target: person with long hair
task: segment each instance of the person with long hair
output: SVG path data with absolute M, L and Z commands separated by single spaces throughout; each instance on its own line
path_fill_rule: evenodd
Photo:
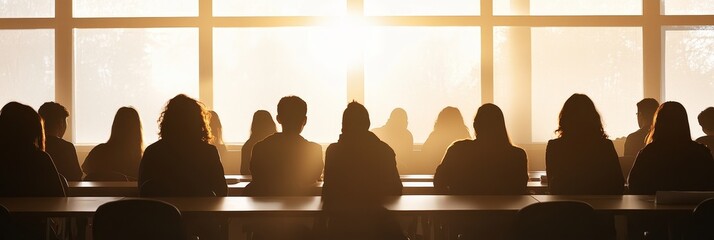
M 434 177 L 434 186 L 441 191 L 450 194 L 485 194 L 490 195 L 513 194 L 525 194 L 528 180 L 527 156 L 524 150 L 512 145 L 508 136 L 502 111 L 498 106 L 489 103 L 481 106 L 478 110 L 473 123 L 476 136 L 475 140 L 464 140 L 456 142 L 449 147 L 441 163 L 436 170 Z
M 45 141 L 42 119 L 31 107 L 17 102 L 9 102 L 0 111 L 0 165 L 0 197 L 65 197 L 62 180 L 50 156 L 44 151 Z M 28 217 L 14 217 L 10 233 L 4 233 L 12 239 L 44 239 L 46 235 L 46 218 Z
M 146 148 L 139 167 L 139 177 L 138 184 L 141 197 L 200 197 L 227 196 L 227 186 L 224 175 L 224 171 L 217 148 L 210 144 L 212 137 L 209 122 L 209 113 L 201 103 L 183 94 L 179 94 L 168 102 L 159 119 L 160 130 L 159 135 L 160 139 Z M 209 217 L 186 218 L 188 233 L 203 239 L 224 239 L 227 232 L 225 220 Z
M 452 107 L 446 107 L 439 113 L 435 122 L 433 130 L 424 143 L 421 150 L 421 159 L 422 163 L 418 173 L 425 174 L 433 172 L 442 160 L 447 149 L 452 143 L 459 140 L 472 138 L 466 126 L 462 115 L 458 108 Z
M 252 121 L 250 129 L 250 134 L 249 138 L 241 148 L 241 158 L 240 173 L 246 175 L 251 175 L 250 166 L 253 148 L 255 144 L 261 141 L 267 137 L 276 133 L 277 131 L 276 124 L 273 120 L 272 116 L 268 111 L 264 110 L 257 110 L 253 115 Z
M 227 153 L 228 151 L 223 138 L 222 124 L 219 115 L 215 111 L 211 110 L 209 111 L 210 117 L 210 121 L 209 125 L 211 130 L 211 134 L 213 137 L 210 142 L 210 144 L 214 145 L 217 149 L 219 151 L 219 155 L 222 161 L 227 161 Z
M 133 107 L 120 107 L 116 113 L 113 122 L 109 139 L 106 143 L 99 144 L 90 151 L 82 165 L 82 169 L 86 175 L 84 181 L 137 181 L 140 162 L 142 157 L 143 149 L 143 142 L 141 121 L 138 113 Z
M 616 195 L 624 193 L 624 178 L 622 174 L 617 153 L 612 142 L 604 131 L 600 115 L 591 99 L 583 94 L 573 94 L 564 104 L 559 116 L 559 125 L 556 131 L 558 138 L 549 141 L 546 148 L 546 169 L 550 194 L 588 194 L 593 195 L 606 194 Z
M 630 193 L 635 194 L 653 194 L 657 191 L 677 190 L 682 191 L 709 191 L 714 190 L 714 160 L 708 148 L 692 140 L 686 109 L 679 102 L 665 102 L 658 108 L 653 125 L 647 139 L 648 143 L 637 156 L 628 178 Z
M 398 169 L 403 174 L 415 173 L 413 169 L 414 162 L 412 157 L 413 149 L 413 135 L 408 129 L 408 121 L 407 112 L 401 108 L 395 108 L 391 113 L 389 118 L 384 126 L 371 130 L 381 140 L 388 144 L 395 152 Z

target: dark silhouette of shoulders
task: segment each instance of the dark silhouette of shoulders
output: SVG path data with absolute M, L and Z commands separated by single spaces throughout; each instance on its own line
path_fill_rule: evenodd
M 86 175 L 84 179 L 86 181 L 128 181 L 138 179 L 138 172 L 141 159 L 141 154 L 134 154 L 124 149 L 115 148 L 107 144 L 103 143 L 96 146 L 90 151 L 82 165 L 82 169 Z
M 647 128 L 642 128 L 628 135 L 625 142 L 624 152 L 624 156 L 631 157 L 636 157 L 639 151 L 644 148 L 646 139 L 649 129 Z
M 447 151 L 442 162 L 437 169 L 434 178 L 434 186 L 442 191 L 453 194 L 525 194 L 528 180 L 527 169 L 527 159 L 525 151 L 517 147 L 511 146 L 495 146 L 475 140 L 463 140 L 454 143 Z
M 704 191 L 710 191 L 714 189 L 714 160 L 708 148 L 703 145 L 693 141 L 683 142 L 674 142 L 656 141 L 647 145 L 640 153 L 637 157 L 628 178 L 629 187 L 631 194 L 654 194 L 657 190 Z
M 546 168 L 551 194 L 622 194 L 624 190 L 624 180 L 619 163 L 618 155 L 611 140 L 605 139 L 582 140 L 560 138 L 549 141 L 546 148 Z
M 697 142 L 706 146 L 709 148 L 713 156 L 714 154 L 714 135 L 710 136 L 703 136 L 696 139 L 696 143 Z
M 60 138 L 53 136 L 46 136 L 46 151 L 52 158 L 59 173 L 63 175 L 69 181 L 81 181 L 82 177 L 82 172 L 78 160 L 75 147 L 73 144 Z
M 0 154 L 3 165 L 0 176 L 0 196 L 5 197 L 61 197 L 65 196 L 60 177 L 49 155 L 39 150 L 31 149 L 5 149 Z

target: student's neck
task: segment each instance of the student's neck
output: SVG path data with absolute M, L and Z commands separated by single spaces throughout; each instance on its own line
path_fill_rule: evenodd
M 295 135 L 300 135 L 301 133 L 302 132 L 298 129 L 283 129 L 282 133 L 286 134 Z

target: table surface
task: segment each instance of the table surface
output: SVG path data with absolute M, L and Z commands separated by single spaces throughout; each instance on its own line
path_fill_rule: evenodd
M 664 211 L 675 212 L 691 212 L 696 206 L 696 204 L 668 205 L 669 204 L 655 204 L 655 195 L 532 195 L 533 198 L 540 202 L 563 201 L 567 200 L 574 201 L 580 201 L 588 203 L 597 211 L 612 212 L 616 212 L 625 214 L 630 213 L 636 213 L 644 211 L 655 212 L 666 212 Z

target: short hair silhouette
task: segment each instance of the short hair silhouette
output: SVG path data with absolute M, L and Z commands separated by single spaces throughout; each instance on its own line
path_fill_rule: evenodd
M 454 107 L 448 106 L 441 110 L 435 122 L 434 131 L 449 131 L 459 129 L 467 129 L 466 125 L 464 124 L 464 120 L 462 115 L 459 109 Z
M 250 136 L 254 136 L 263 138 L 268 136 L 277 132 L 276 124 L 273 120 L 272 115 L 268 111 L 264 110 L 257 110 L 253 115 L 250 131 Z
M 362 104 L 352 101 L 354 102 L 349 103 L 343 113 L 342 124 L 342 133 L 360 132 L 369 131 L 370 123 L 369 114 L 366 108 Z
M 142 126 L 138 112 L 133 107 L 120 107 L 118 110 L 114 118 L 109 139 L 106 143 L 128 147 L 137 147 L 141 150 L 143 145 Z
M 651 122 L 654 115 L 654 114 L 659 106 L 659 105 L 658 101 L 652 98 L 645 98 L 640 101 L 637 104 L 638 115 L 641 115 L 647 119 Z
M 559 115 L 559 127 L 555 132 L 559 137 L 585 139 L 600 138 L 606 138 L 608 137 L 603 128 L 601 118 L 592 100 L 585 94 L 574 94 L 566 100 Z
M 40 116 L 29 106 L 16 102 L 9 102 L 0 109 L 0 144 L 7 146 L 33 146 L 38 149 L 44 151 L 45 147 L 45 140 L 43 124 Z
M 393 109 L 387 122 L 385 125 L 390 126 L 392 126 L 400 128 L 406 128 L 408 125 L 408 120 L 407 113 L 404 109 L 400 108 L 396 108 L 394 109 Z
M 502 110 L 497 106 L 490 103 L 486 103 L 479 108 L 474 119 L 473 125 L 477 139 L 497 145 L 510 146 L 512 145 L 509 139 L 505 124 L 504 116 Z
M 219 116 L 215 111 L 211 110 L 209 111 L 208 111 L 210 115 L 210 119 L 209 126 L 211 130 L 212 139 L 211 143 L 216 144 L 224 144 L 222 134 L 222 124 Z
M 280 123 L 285 126 L 292 127 L 297 127 L 301 125 L 304 121 L 306 117 L 307 109 L 307 105 L 305 101 L 300 98 L 296 96 L 287 96 L 280 99 L 277 108 L 277 118 Z
M 50 129 L 56 130 L 59 126 L 69 115 L 69 113 L 66 108 L 58 103 L 54 102 L 46 102 L 42 104 L 38 110 L 39 115 L 43 118 L 46 127 Z
M 202 103 L 183 94 L 180 94 L 169 100 L 159 119 L 160 130 L 159 134 L 161 139 L 172 140 L 191 141 L 198 140 L 208 143 L 212 138 L 209 123 L 209 114 L 205 109 Z
M 656 141 L 692 141 L 691 137 L 690 128 L 686 111 L 683 105 L 677 102 L 671 101 L 664 103 L 660 106 L 655 114 L 655 119 L 647 139 L 647 144 Z
M 714 107 L 709 107 L 704 110 L 698 115 L 698 121 L 700 125 L 702 128 L 707 130 L 714 131 Z

